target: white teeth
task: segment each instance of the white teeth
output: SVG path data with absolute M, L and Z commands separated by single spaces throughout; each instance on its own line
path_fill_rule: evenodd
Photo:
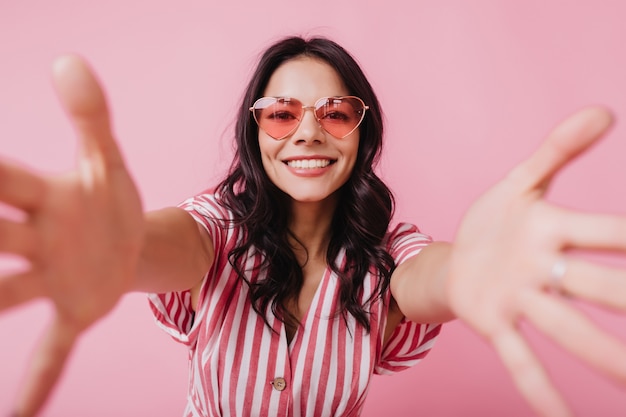
M 324 159 L 307 159 L 305 160 L 291 160 L 287 162 L 290 167 L 300 169 L 305 169 L 322 168 L 327 166 L 330 164 L 330 160 Z

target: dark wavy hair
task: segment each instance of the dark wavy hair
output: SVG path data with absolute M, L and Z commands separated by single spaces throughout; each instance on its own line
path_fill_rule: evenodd
M 334 68 L 351 94 L 359 97 L 370 107 L 360 127 L 360 139 L 356 163 L 349 179 L 339 190 L 339 201 L 331 223 L 331 234 L 326 256 L 327 263 L 340 279 L 339 310 L 345 321 L 348 313 L 370 332 L 369 306 L 388 289 L 394 262 L 382 243 L 395 207 L 391 190 L 373 172 L 382 151 L 383 123 L 379 102 L 370 84 L 354 58 L 343 48 L 333 41 L 323 38 L 288 37 L 276 42 L 263 53 L 246 89 L 236 122 L 236 155 L 227 176 L 217 187 L 218 200 L 234 213 L 234 226 L 243 227 L 246 238 L 229 253 L 229 262 L 250 287 L 250 296 L 253 308 L 268 321 L 266 314 L 270 306 L 273 314 L 287 325 L 298 326 L 298 319 L 285 307 L 297 299 L 303 284 L 302 270 L 289 243 L 289 238 L 295 238 L 288 229 L 289 209 L 289 197 L 271 182 L 262 166 L 257 127 L 249 108 L 263 93 L 274 71 L 285 62 L 302 56 L 320 59 Z M 255 282 L 248 279 L 243 267 L 245 259 L 251 249 L 258 250 L 264 254 L 264 262 L 258 267 L 266 269 L 266 277 Z M 380 277 L 371 297 L 362 303 L 364 277 L 369 272 L 378 273 Z M 340 266 L 336 263 L 338 254 L 345 249 L 345 260 Z

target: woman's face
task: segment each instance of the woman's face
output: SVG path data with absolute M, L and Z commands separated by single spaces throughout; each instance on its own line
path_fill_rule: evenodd
M 264 169 L 272 182 L 295 201 L 306 203 L 327 202 L 348 179 L 356 162 L 359 143 L 359 129 L 340 139 L 332 136 L 319 125 L 312 110 L 307 109 L 300 124 L 294 132 L 282 140 L 275 140 L 259 128 L 259 143 Z M 308 57 L 300 57 L 288 61 L 279 66 L 271 77 L 263 95 L 271 97 L 289 97 L 297 99 L 307 106 L 312 106 L 320 97 L 344 96 L 349 94 L 341 79 L 334 69 L 322 60 Z

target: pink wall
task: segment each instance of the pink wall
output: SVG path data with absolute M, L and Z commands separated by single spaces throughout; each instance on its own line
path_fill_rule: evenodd
M 461 214 L 473 198 L 534 149 L 544 135 L 560 118 L 584 105 L 600 103 L 612 107 L 619 118 L 626 116 L 626 5 L 606 0 L 500 2 L 496 1 L 399 2 L 406 6 L 385 9 L 375 1 L 324 1 L 293 3 L 272 0 L 239 2 L 110 0 L 102 3 L 73 0 L 4 2 L 0 4 L 0 153 L 47 172 L 56 172 L 72 166 L 75 141 L 49 85 L 49 65 L 54 56 L 65 51 L 78 51 L 93 63 L 107 87 L 117 132 L 148 209 L 170 205 L 212 183 L 222 173 L 230 151 L 230 130 L 233 111 L 258 52 L 270 41 L 287 34 L 323 34 L 338 40 L 356 55 L 379 93 L 388 122 L 387 148 L 381 172 L 398 196 L 398 218 L 414 222 L 439 239 L 451 239 Z M 186 351 L 155 328 L 143 295 L 127 296 L 117 310 L 84 338 L 44 416 L 179 416 L 185 401 Z M 520 399 L 490 348 L 460 323 L 448 325 L 431 355 L 418 367 L 395 377 L 375 377 L 364 416 L 530 416 L 530 411 Z M 561 175 L 550 198 L 582 209 L 625 212 L 626 196 L 622 182 L 626 175 L 626 135 L 619 121 L 609 138 Z M 626 411 L 626 393 L 586 369 L 529 329 L 529 334 L 577 413 L 584 416 L 623 416 Z M 6 412 L 32 348 L 50 315 L 46 303 L 34 303 L 0 316 L 0 414 Z M 626 339 L 624 318 L 589 310 L 604 326 Z M 9 268 L 15 264 L 4 258 L 0 267 Z

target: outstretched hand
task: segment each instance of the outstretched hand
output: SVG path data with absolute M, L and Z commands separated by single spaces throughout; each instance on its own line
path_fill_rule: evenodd
M 143 237 L 143 214 L 139 196 L 111 132 L 109 115 L 104 94 L 88 65 L 77 56 L 65 56 L 54 62 L 53 82 L 61 103 L 77 133 L 80 151 L 76 168 L 62 176 L 45 177 L 5 161 L 0 161 L 0 201 L 24 213 L 22 222 L 0 217 L 0 252 L 21 256 L 28 262 L 28 268 L 24 271 L 0 278 L 0 311 L 41 297 L 49 299 L 54 307 L 54 318 L 36 352 L 15 410 L 17 416 L 32 416 L 41 408 L 58 378 L 79 334 L 110 311 L 131 285 Z
M 518 389 L 540 415 L 554 417 L 571 415 L 566 403 L 547 375 L 519 328 L 520 321 L 526 320 L 569 352 L 626 387 L 626 346 L 615 337 L 599 328 L 568 302 L 568 296 L 588 301 L 609 309 L 626 311 L 626 271 L 574 257 L 570 249 L 617 251 L 623 255 L 626 251 L 626 217 L 583 213 L 565 209 L 545 201 L 544 195 L 552 179 L 559 170 L 599 139 L 612 123 L 612 116 L 603 108 L 587 108 L 573 115 L 556 128 L 532 156 L 512 170 L 509 174 L 474 203 L 463 220 L 454 242 L 447 291 L 455 314 L 490 342 L 511 374 Z

